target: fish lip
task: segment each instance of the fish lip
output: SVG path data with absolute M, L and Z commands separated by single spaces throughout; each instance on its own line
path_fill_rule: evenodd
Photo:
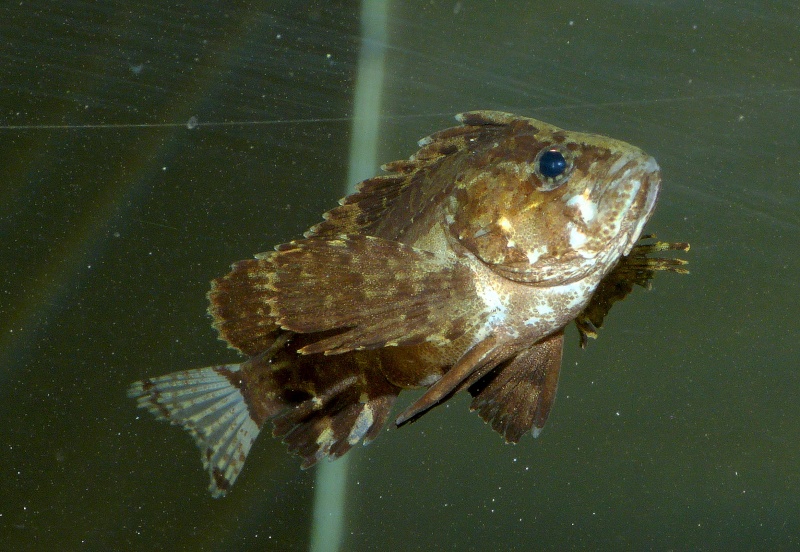
M 637 149 L 624 154 L 616 161 L 607 174 L 607 178 L 615 184 L 603 187 L 595 200 L 599 210 L 613 208 L 613 202 L 621 200 L 625 203 L 619 220 L 607 222 L 617 226 L 616 244 L 615 248 L 623 255 L 627 255 L 640 236 L 646 223 L 653 213 L 660 188 L 660 168 L 655 158 Z M 623 195 L 623 186 L 632 180 L 638 181 L 637 191 L 627 196 Z M 631 170 L 631 163 L 634 163 L 635 170 Z M 631 171 L 628 175 L 624 176 L 625 171 Z
M 623 224 L 627 222 L 632 218 L 635 220 L 632 230 L 628 233 L 628 239 L 623 249 L 622 255 L 628 255 L 635 244 L 639 239 L 643 231 L 645 225 L 653 214 L 657 201 L 660 189 L 661 180 L 660 169 L 659 165 L 653 157 L 649 156 L 644 164 L 645 168 L 641 181 L 642 185 L 633 199 L 634 203 L 641 200 L 643 202 L 640 210 L 635 216 L 630 209 L 624 218 Z

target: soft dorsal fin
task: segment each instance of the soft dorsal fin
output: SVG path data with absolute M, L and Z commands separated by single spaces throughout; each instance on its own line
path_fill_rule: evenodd
M 219 333 L 219 338 L 227 342 L 230 346 L 249 356 L 254 356 L 270 348 L 282 332 L 269 315 L 269 307 L 267 303 L 269 295 L 268 290 L 255 287 L 247 272 L 238 268 L 244 263 L 249 263 L 254 261 L 242 261 L 233 265 L 233 270 L 227 275 L 212 281 L 211 289 L 207 295 L 209 302 L 208 312 L 213 318 L 213 326 Z

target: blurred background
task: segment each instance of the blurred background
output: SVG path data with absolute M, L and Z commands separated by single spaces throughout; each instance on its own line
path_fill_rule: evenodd
M 638 291 L 612 312 L 597 341 L 581 352 L 574 327 L 569 332 L 557 402 L 543 435 L 509 447 L 457 397 L 410 426 L 386 431 L 371 445 L 348 454 L 342 550 L 767 550 L 800 548 L 800 385 L 797 323 L 800 226 L 800 6 L 792 1 L 556 2 L 431 1 L 95 2 L 36 0 L 0 6 L 0 466 L 0 542 L 10 550 L 309 550 L 318 468 L 303 472 L 281 443 L 262 435 L 231 494 L 214 501 L 190 436 L 137 410 L 124 392 L 133 379 L 236 360 L 209 325 L 205 296 L 210 280 L 226 272 L 230 263 L 298 237 L 346 192 L 362 53 L 376 52 L 383 72 L 363 94 L 372 97 L 376 163 L 409 157 L 420 137 L 455 124 L 453 114 L 471 109 L 498 109 L 534 117 L 565 128 L 605 134 L 636 144 L 659 159 L 664 179 L 659 205 L 646 230 L 668 241 L 690 241 L 691 276 L 658 274 L 651 292 Z

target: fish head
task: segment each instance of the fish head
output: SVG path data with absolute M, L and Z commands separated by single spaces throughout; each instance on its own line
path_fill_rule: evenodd
M 639 237 L 654 208 L 660 184 L 660 169 L 655 160 L 635 146 L 603 136 L 567 131 L 533 119 L 517 118 L 508 125 L 509 131 L 472 150 L 468 170 L 464 171 L 451 197 L 446 219 L 450 236 L 493 270 L 512 280 L 540 285 L 557 285 L 573 282 L 592 274 L 601 277 L 611 270 L 621 256 L 629 252 Z

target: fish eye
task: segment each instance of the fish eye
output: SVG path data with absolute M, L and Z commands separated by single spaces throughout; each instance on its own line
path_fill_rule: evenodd
M 534 169 L 542 181 L 540 190 L 545 191 L 552 190 L 562 185 L 569 177 L 572 171 L 573 165 L 572 157 L 569 151 L 563 148 L 556 146 L 551 146 L 539 152 L 534 162 Z
M 539 170 L 542 175 L 548 178 L 556 178 L 565 172 L 568 166 L 567 161 L 563 154 L 558 149 L 548 149 L 543 152 L 539 158 L 538 165 Z

